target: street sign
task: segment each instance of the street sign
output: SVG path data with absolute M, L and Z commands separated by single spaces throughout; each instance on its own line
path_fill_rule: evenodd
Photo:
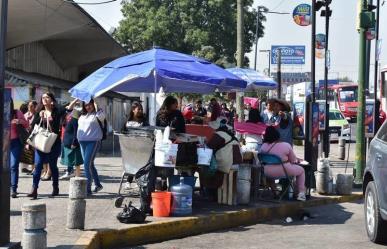
M 271 50 L 271 64 L 276 64 L 278 63 L 277 58 L 277 52 L 281 50 L 281 64 L 296 65 L 304 65 L 305 63 L 305 46 L 299 45 L 272 45 Z
M 296 6 L 293 12 L 293 19 L 296 24 L 302 26 L 309 26 L 311 23 L 311 6 L 308 4 L 301 4 L 297 6 Z

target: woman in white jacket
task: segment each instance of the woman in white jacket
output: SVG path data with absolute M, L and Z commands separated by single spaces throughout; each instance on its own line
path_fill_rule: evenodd
M 99 176 L 94 164 L 94 161 L 98 150 L 99 150 L 103 136 L 103 126 L 105 118 L 105 115 L 103 111 L 97 109 L 93 99 L 91 99 L 89 103 L 83 103 L 83 108 L 82 115 L 79 117 L 78 124 L 77 138 L 79 142 L 81 149 L 83 159 L 84 163 L 84 169 L 87 180 L 87 191 L 88 195 L 92 194 L 91 188 L 91 184 L 93 180 L 95 186 L 93 192 L 95 193 L 100 191 L 103 187 L 100 182 Z

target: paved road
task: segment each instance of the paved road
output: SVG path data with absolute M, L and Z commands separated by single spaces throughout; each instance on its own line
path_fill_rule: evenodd
M 240 227 L 233 229 L 195 236 L 182 239 L 168 241 L 156 244 L 152 244 L 136 247 L 140 249 L 182 248 L 187 249 L 198 248 L 202 249 L 209 248 L 220 248 L 224 249 L 231 248 L 244 248 L 249 249 L 262 248 L 266 249 L 277 248 L 318 249 L 322 248 L 327 249 L 339 249 L 387 248 L 382 245 L 377 245 L 369 242 L 365 232 L 363 216 L 363 206 L 361 202 L 355 203 L 346 203 L 339 205 L 328 205 L 322 207 L 307 209 L 315 217 L 301 222 L 299 218 L 293 217 L 295 221 L 291 223 L 287 223 L 283 220 L 278 220 L 268 223 L 245 227 Z

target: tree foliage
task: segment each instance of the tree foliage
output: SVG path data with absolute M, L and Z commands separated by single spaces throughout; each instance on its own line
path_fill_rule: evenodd
M 199 56 L 226 67 L 235 64 L 236 40 L 236 0 L 133 0 L 122 2 L 122 11 L 124 18 L 120 23 L 115 36 L 131 53 L 137 52 L 149 49 L 155 46 L 159 46 L 163 48 Z M 244 41 L 245 53 L 249 53 L 255 40 L 256 24 L 256 10 L 252 8 L 253 0 L 245 0 L 244 31 Z M 264 15 L 260 15 L 260 23 L 259 34 L 262 38 L 264 28 L 261 22 L 265 20 Z

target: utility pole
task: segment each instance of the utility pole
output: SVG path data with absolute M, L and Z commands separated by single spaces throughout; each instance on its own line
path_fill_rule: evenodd
M 267 50 L 259 50 L 259 52 L 264 53 L 268 53 L 268 77 L 271 77 L 271 50 L 269 49 Z
M 358 0 L 359 12 L 359 39 L 359 63 L 358 98 L 358 111 L 357 116 L 356 139 L 355 173 L 355 185 L 362 185 L 362 179 L 365 166 L 365 155 L 366 151 L 365 142 L 365 99 L 365 89 L 367 65 L 366 64 L 366 53 L 367 49 L 366 44 L 366 31 L 374 26 L 374 13 L 368 10 L 368 0 Z
M 4 120 L 3 122 L 4 114 L 4 93 L 5 71 L 5 51 L 6 49 L 5 44 L 6 42 L 7 24 L 8 0 L 1 0 L 0 11 L 1 14 L 0 19 L 0 117 L 3 117 L 0 122 L 0 219 L 1 223 L 0 228 L 0 247 L 9 245 L 10 239 L 10 173 L 8 165 L 4 165 L 5 162 L 4 157 L 8 156 L 4 154 L 3 148 L 4 144 Z
M 254 67 L 255 72 L 256 70 L 257 63 L 258 49 L 259 31 L 259 17 L 260 17 L 262 13 L 285 15 L 289 14 L 291 14 L 287 12 L 283 12 L 269 11 L 266 7 L 262 6 L 258 6 L 257 9 L 256 24 L 255 43 L 255 48 Z M 270 77 L 270 74 L 269 75 Z
M 328 59 L 329 53 L 329 20 L 332 12 L 330 9 L 329 5 L 331 2 L 331 0 L 325 0 L 325 12 L 324 9 L 320 15 L 325 16 L 325 33 L 326 37 L 325 56 L 324 78 L 324 95 L 326 112 L 325 119 L 326 129 L 323 133 L 323 145 L 324 157 L 327 158 L 329 157 L 330 148 L 329 133 L 329 113 L 328 92 L 328 84 L 329 58 Z
M 315 104 L 315 61 L 316 39 L 316 0 L 312 0 L 311 23 L 312 27 L 311 28 L 311 81 L 310 90 L 311 92 L 310 96 L 306 96 L 305 107 L 305 135 L 304 152 L 304 156 L 305 160 L 311 164 L 313 172 L 317 170 L 317 162 L 318 146 L 316 149 L 312 142 L 312 120 L 311 109 L 314 102 Z M 315 187 L 315 182 L 314 182 L 312 187 Z
M 243 29 L 244 25 L 243 20 L 244 13 L 243 4 L 243 0 L 237 0 L 237 53 L 236 57 L 237 63 L 237 67 L 242 68 L 243 66 L 244 58 L 244 54 L 243 39 L 244 41 L 243 33 Z M 239 121 L 241 121 L 244 119 L 243 106 L 243 92 L 238 92 L 236 95 L 236 107 Z
M 374 97 L 375 109 L 374 107 L 375 116 L 374 114 L 375 120 L 375 135 L 379 128 L 379 109 L 377 104 L 376 104 L 378 100 L 377 92 L 378 86 L 378 77 L 379 51 L 379 35 L 380 15 L 380 0 L 377 0 L 376 7 L 376 26 L 375 30 L 376 34 L 375 43 L 375 56 L 374 75 Z
M 277 90 L 277 96 L 280 100 L 281 99 L 282 91 L 282 83 L 281 85 L 282 79 L 281 71 L 282 57 L 282 53 L 281 49 L 277 49 L 277 81 L 278 85 Z
M 258 47 L 259 31 L 259 18 L 260 14 L 261 6 L 258 6 L 257 11 L 256 21 L 256 25 L 255 42 L 255 50 L 254 65 L 254 69 L 256 72 L 257 66 L 257 59 Z

